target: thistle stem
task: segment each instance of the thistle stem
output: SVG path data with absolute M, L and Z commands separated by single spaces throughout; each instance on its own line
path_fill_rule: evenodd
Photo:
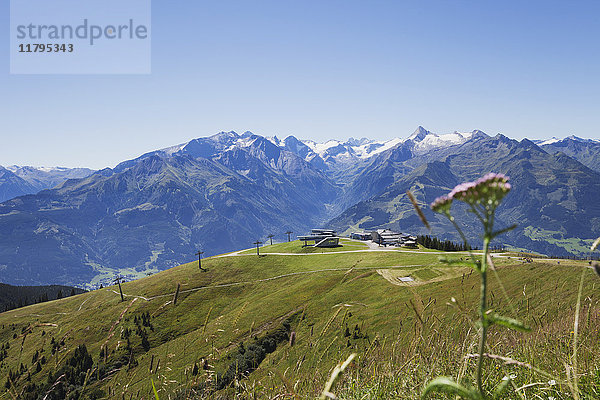
M 482 381 L 482 377 L 484 360 L 484 355 L 488 324 L 486 316 L 487 308 L 487 257 L 490 241 L 490 236 L 487 231 L 484 238 L 483 258 L 480 273 L 481 282 L 480 289 L 480 309 L 481 331 L 479 345 L 479 354 L 477 368 L 477 386 L 481 395 L 484 396 Z

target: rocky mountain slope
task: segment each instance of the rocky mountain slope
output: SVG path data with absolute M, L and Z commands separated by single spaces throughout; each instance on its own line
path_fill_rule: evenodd
M 19 196 L 36 192 L 36 188 L 28 182 L 18 176 L 11 171 L 7 169 L 0 166 L 0 202 Z
M 540 145 L 543 149 L 551 153 L 561 152 L 579 161 L 588 167 L 600 173 L 600 141 L 596 140 L 584 139 L 575 136 L 571 136 L 561 140 L 555 139 L 542 142 Z
M 251 147 L 225 149 L 213 158 L 193 157 L 193 150 L 174 152 L 166 156 L 159 153 L 144 156 L 133 162 L 100 171 L 87 178 L 67 181 L 60 187 L 31 196 L 20 197 L 0 204 L 0 262 L 5 283 L 61 283 L 79 285 L 111 281 L 118 271 L 130 278 L 168 268 L 194 258 L 195 251 L 204 250 L 207 256 L 250 246 L 252 242 L 271 233 L 284 237 L 287 230 L 301 232 L 331 216 L 327 204 L 334 200 L 340 189 L 305 162 L 289 152 L 281 151 L 263 138 L 256 137 Z
M 499 172 L 510 176 L 514 188 L 499 210 L 496 224 L 506 227 L 514 223 L 518 224 L 518 228 L 505 236 L 503 244 L 519 248 L 529 249 L 553 255 L 584 254 L 591 243 L 590 239 L 600 236 L 600 174 L 562 153 L 550 154 L 527 139 L 519 142 L 500 135 L 493 137 L 478 135 L 461 145 L 450 147 L 439 153 L 439 161 L 426 161 L 408 173 L 403 174 L 406 164 L 400 164 L 384 175 L 389 177 L 393 171 L 399 176 L 380 193 L 351 207 L 331 222 L 331 226 L 343 231 L 389 227 L 403 231 L 422 233 L 427 232 L 414 212 L 405 194 L 406 190 L 414 191 L 433 227 L 434 234 L 459 240 L 445 219 L 429 211 L 428 206 L 436 197 L 448 192 L 458 183 L 475 179 L 488 172 Z M 479 240 L 475 228 L 479 224 L 460 206 L 457 213 L 471 239 L 475 241 Z
M 515 187 L 499 216 L 498 224 L 519 223 L 519 228 L 506 237 L 504 244 L 555 255 L 580 254 L 589 245 L 587 241 L 600 235 L 600 174 L 593 170 L 595 142 L 565 146 L 573 154 L 555 153 L 548 143 L 539 146 L 528 140 L 518 142 L 500 135 L 492 138 L 480 131 L 439 135 L 420 127 L 407 138 L 380 142 L 364 139 L 319 144 L 290 136 L 282 140 L 246 133 L 224 132 L 146 154 L 84 178 L 68 180 L 57 187 L 31 196 L 18 197 L 0 204 L 0 268 L 5 282 L 16 284 L 63 284 L 93 287 L 113 279 L 118 272 L 131 279 L 191 260 L 199 249 L 209 255 L 245 248 L 273 233 L 276 240 L 287 240 L 286 230 L 301 234 L 316 226 L 329 225 L 341 231 L 387 227 L 418 234 L 425 232 L 405 197 L 406 189 L 413 190 L 424 206 L 462 181 L 474 179 L 490 171 L 507 173 Z M 436 236 L 457 240 L 452 229 L 436 216 L 429 214 Z M 21 169 L 21 173 L 28 181 L 4 168 L 4 179 L 31 189 L 36 180 Z M 468 215 L 464 219 L 467 231 L 474 240 L 476 235 Z

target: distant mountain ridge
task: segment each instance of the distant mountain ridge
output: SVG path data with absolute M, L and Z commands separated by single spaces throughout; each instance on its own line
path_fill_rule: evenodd
M 5 168 L 0 166 L 0 202 L 20 196 L 36 192 L 36 188 L 31 184 L 15 174 L 11 171 Z
M 0 166 L 0 202 L 2 202 L 23 195 L 36 193 L 42 190 L 52 188 L 64 182 L 69 179 L 79 179 L 91 175 L 94 171 L 87 168 L 45 167 L 37 167 L 12 165 L 5 168 Z
M 579 138 L 573 135 L 561 140 L 555 138 L 551 140 L 541 142 L 539 145 L 548 152 L 554 153 L 561 152 L 569 156 L 574 158 L 595 171 L 600 172 L 600 140 L 586 139 Z
M 5 282 L 15 284 L 63 284 L 90 287 L 112 280 L 117 272 L 131 279 L 192 260 L 196 251 L 203 250 L 206 256 L 249 247 L 253 242 L 272 234 L 283 241 L 287 230 L 301 234 L 316 226 L 332 226 L 340 232 L 386 227 L 417 233 L 425 233 L 405 195 L 405 190 L 412 189 L 424 206 L 462 181 L 474 179 L 490 171 L 508 173 L 515 188 L 499 216 L 499 224 L 519 223 L 520 228 L 506 236 L 505 245 L 552 254 L 580 254 L 590 238 L 600 236 L 600 174 L 595 168 L 596 141 L 579 140 L 538 144 L 525 139 L 519 142 L 500 135 L 492 137 L 478 130 L 466 133 L 435 134 L 419 126 L 412 136 L 377 142 L 366 138 L 316 143 L 289 136 L 282 140 L 250 133 L 223 132 L 147 153 L 79 179 L 68 179 L 53 188 L 29 196 L 17 197 L 0 204 L 0 268 Z M 7 169 L 0 169 L 0 178 L 31 190 L 38 173 L 27 175 L 24 169 L 18 170 L 28 181 Z M 427 211 L 438 237 L 457 239 L 444 221 Z M 467 228 L 468 234 L 475 239 L 475 230 Z
M 399 170 L 397 178 L 380 193 L 356 204 L 331 221 L 330 225 L 344 232 L 354 229 L 371 229 L 377 227 L 386 227 L 418 233 L 427 233 L 414 212 L 405 192 L 410 189 L 422 204 L 435 232 L 441 232 L 455 240 L 460 240 L 445 219 L 432 213 L 427 206 L 437 197 L 448 192 L 458 183 L 475 179 L 487 172 L 499 172 L 509 175 L 514 188 L 498 212 L 497 223 L 504 227 L 516 223 L 519 228 L 504 236 L 503 244 L 518 248 L 530 249 L 551 255 L 585 254 L 593 238 L 600 235 L 600 174 L 563 153 L 551 154 L 527 139 L 518 142 L 501 135 L 494 137 L 479 134 L 461 145 L 450 147 L 437 152 L 435 161 L 425 158 L 419 164 L 415 158 L 410 160 L 417 168 L 405 173 L 406 163 L 398 163 L 391 167 Z M 459 207 L 459 220 L 463 220 L 464 228 L 472 240 L 479 240 L 475 229 L 477 222 Z

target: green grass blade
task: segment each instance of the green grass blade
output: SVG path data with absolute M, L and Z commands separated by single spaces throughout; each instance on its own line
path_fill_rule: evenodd
M 461 397 L 465 399 L 474 400 L 481 400 L 482 398 L 480 394 L 476 391 L 465 387 L 456 382 L 452 379 L 448 377 L 437 377 L 428 384 L 425 388 L 420 398 L 426 398 L 430 394 L 434 392 L 443 392 L 456 395 Z
M 151 377 L 151 382 L 154 395 L 156 400 L 160 400 L 159 396 L 156 389 L 152 378 Z
M 493 398 L 496 399 L 500 399 L 508 387 L 511 383 L 511 381 L 510 377 L 505 376 L 496 387 L 494 390 L 493 394 Z
M 528 332 L 532 330 L 530 328 L 520 321 L 515 319 L 503 316 L 496 314 L 494 314 L 487 317 L 489 321 L 515 330 L 523 332 Z

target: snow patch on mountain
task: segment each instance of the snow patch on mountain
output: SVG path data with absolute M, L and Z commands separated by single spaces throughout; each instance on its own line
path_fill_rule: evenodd
M 399 138 L 394 138 L 384 142 L 379 142 L 371 141 L 355 148 L 356 154 L 361 158 L 365 159 L 390 149 L 403 142 L 403 139 Z
M 578 142 L 589 143 L 600 143 L 600 139 L 587 138 L 583 138 L 573 135 L 561 139 L 556 137 L 552 137 L 551 139 L 537 139 L 532 141 L 539 146 L 551 145 L 564 142 L 570 140 Z
M 462 144 L 471 138 L 477 131 L 463 133 L 455 131 L 455 132 L 440 135 L 430 132 L 425 135 L 412 135 L 416 137 L 413 139 L 414 145 L 413 151 L 416 153 L 424 153 L 436 149 Z
M 322 143 L 318 143 L 311 140 L 303 140 L 302 143 L 306 144 L 311 150 L 325 160 L 332 157 L 337 158 L 350 160 L 351 159 L 367 159 L 373 156 L 391 148 L 402 142 L 402 139 L 396 138 L 386 141 L 378 141 L 365 138 L 357 139 L 350 138 L 348 141 L 344 142 L 337 140 L 329 140 Z
M 375 156 L 390 150 L 400 145 L 407 144 L 407 151 L 411 151 L 416 155 L 440 148 L 461 144 L 473 137 L 478 131 L 462 133 L 457 131 L 446 134 L 437 134 L 429 131 L 419 125 L 414 133 L 405 138 L 395 137 L 388 140 L 375 140 L 364 137 L 358 139 L 350 138 L 345 141 L 331 139 L 320 143 L 313 140 L 300 140 L 291 135 L 282 140 L 275 136 L 260 136 L 247 131 L 240 135 L 233 131 L 219 133 L 209 137 L 194 139 L 187 143 L 163 149 L 149 154 L 157 154 L 168 157 L 178 153 L 188 153 L 195 157 L 213 157 L 225 151 L 230 151 L 237 148 L 247 149 L 255 145 L 255 142 L 265 140 L 282 150 L 290 151 L 320 170 L 340 170 L 355 164 L 363 164 Z
M 562 141 L 562 139 L 559 139 L 555 137 L 553 137 L 553 138 L 545 140 L 535 140 L 534 143 L 535 143 L 539 146 L 549 145 L 552 144 Z

